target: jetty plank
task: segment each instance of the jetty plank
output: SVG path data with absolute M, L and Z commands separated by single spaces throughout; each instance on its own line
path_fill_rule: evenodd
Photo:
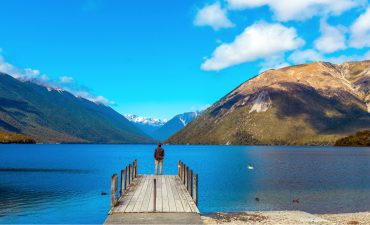
M 177 175 L 138 175 L 132 182 L 118 202 L 112 210 L 112 213 L 144 213 L 153 212 L 154 197 L 153 190 L 153 180 L 157 178 L 157 189 L 156 208 L 156 212 L 168 213 L 171 212 L 175 213 L 188 212 L 199 213 L 199 211 L 185 186 Z
M 170 186 L 170 179 L 172 178 L 171 176 L 167 176 L 166 178 L 165 176 L 166 190 L 167 188 L 168 198 L 169 208 L 169 212 L 177 212 L 177 209 L 174 197 L 172 190 Z

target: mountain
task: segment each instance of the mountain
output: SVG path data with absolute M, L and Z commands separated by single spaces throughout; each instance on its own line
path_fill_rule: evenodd
M 288 67 L 280 69 L 266 71 L 242 84 L 210 107 L 200 116 L 182 130 L 168 139 L 168 143 L 184 144 L 188 143 L 195 144 L 257 144 L 306 145 L 332 145 L 338 139 L 361 130 L 370 129 L 370 60 L 361 62 L 349 62 L 337 65 L 325 62 L 319 62 Z
M 356 134 L 345 137 L 340 139 L 335 142 L 335 146 L 349 146 L 366 147 L 370 147 L 370 130 L 364 130 L 366 131 L 361 131 L 356 133 Z
M 136 115 L 130 114 L 126 114 L 125 117 L 136 126 L 147 134 L 150 135 L 156 130 L 162 126 L 167 122 L 166 120 L 162 120 L 153 118 L 141 117 Z
M 49 88 L 30 82 L 25 82 L 15 79 L 7 74 L 0 73 L 0 132 L 8 132 L 24 134 L 34 139 L 38 142 L 47 143 L 69 142 L 80 143 L 150 143 L 154 141 L 133 125 L 121 115 L 109 107 L 102 104 L 95 103 L 83 98 L 77 97 L 66 91 Z
M 153 132 L 151 136 L 156 139 L 161 141 L 165 140 L 174 134 L 182 129 L 195 119 L 198 116 L 202 113 L 201 111 L 197 111 L 195 112 L 189 112 L 177 115 L 155 131 Z

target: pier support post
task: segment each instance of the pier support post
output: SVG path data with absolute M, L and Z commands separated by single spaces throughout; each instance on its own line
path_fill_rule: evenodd
M 137 160 L 135 160 L 134 163 L 134 178 L 138 177 L 137 176 Z
M 116 192 L 117 194 L 118 186 L 118 176 L 119 175 L 115 174 L 111 177 L 111 200 L 110 205 L 111 209 L 116 205 L 117 201 Z
M 197 206 L 198 206 L 198 174 L 195 174 L 193 177 L 193 192 L 192 196 L 194 201 Z
M 185 169 L 185 165 L 186 164 L 182 163 L 182 169 L 181 180 L 184 185 L 184 181 Z
M 120 185 L 121 189 L 120 190 L 120 196 L 122 196 L 124 194 L 126 186 L 125 188 L 125 170 L 121 170 L 121 174 Z
M 157 191 L 156 184 L 156 180 L 155 178 L 153 182 L 154 182 L 153 186 L 154 184 L 153 188 L 154 192 L 153 195 L 154 193 L 153 200 L 153 210 L 155 213 L 156 209 L 156 199 Z
M 181 163 L 181 173 L 180 180 L 183 184 L 183 178 L 184 170 L 183 169 L 184 163 Z
M 188 182 L 189 180 L 188 185 L 188 191 L 191 196 L 192 196 L 193 188 L 193 173 L 192 169 L 189 169 L 189 177 Z
M 128 166 L 126 166 L 125 175 L 125 190 L 128 189 L 129 185 L 129 181 L 128 178 L 129 180 L 128 176 L 129 177 L 128 173 L 129 175 Z
M 185 187 L 188 187 L 188 185 L 189 179 L 188 181 L 189 177 L 189 167 L 187 166 L 186 165 L 185 174 L 186 172 L 185 177 Z M 188 188 L 187 189 L 188 191 Z
M 179 159 L 178 164 L 178 175 L 180 178 L 181 168 L 181 162 Z
M 131 163 L 128 167 L 128 184 L 131 184 L 131 173 L 132 169 L 131 168 Z

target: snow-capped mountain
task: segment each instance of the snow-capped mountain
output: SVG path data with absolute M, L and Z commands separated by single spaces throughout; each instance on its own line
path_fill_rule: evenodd
M 189 112 L 177 115 L 170 120 L 165 124 L 156 130 L 151 134 L 151 137 L 155 138 L 155 139 L 163 141 L 165 140 L 179 131 L 192 121 L 202 113 L 202 111 L 197 111 L 193 112 Z
M 125 117 L 130 121 L 134 123 L 143 124 L 159 127 L 159 126 L 163 126 L 167 121 L 168 120 L 163 120 L 154 118 L 150 118 L 138 116 L 133 114 L 126 114 Z
M 165 140 L 174 134 L 179 131 L 192 121 L 203 112 L 201 111 L 197 111 L 195 112 L 189 112 L 177 115 L 168 121 L 159 119 L 143 117 L 132 114 L 126 114 L 125 116 L 130 122 L 150 136 L 155 139 L 159 141 L 163 141 Z
M 133 124 L 137 127 L 139 128 L 147 134 L 151 136 L 152 133 L 161 127 L 167 122 L 166 120 L 162 120 L 160 119 L 143 117 L 132 114 L 126 114 L 125 117 L 126 118 Z

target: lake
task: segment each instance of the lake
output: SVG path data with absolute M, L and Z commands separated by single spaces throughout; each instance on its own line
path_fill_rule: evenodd
M 177 174 L 177 164 L 180 159 L 199 174 L 199 208 L 202 213 L 221 211 L 272 210 L 301 210 L 313 213 L 328 213 L 370 211 L 370 148 L 303 147 L 241 146 L 164 146 L 166 155 L 164 169 L 164 174 Z M 149 174 L 154 172 L 153 151 L 155 145 L 0 145 L 0 223 L 103 223 L 109 210 L 110 195 L 102 196 L 101 191 L 110 192 L 110 176 L 114 173 L 118 173 L 122 168 L 136 159 L 138 160 L 138 173 Z M 254 170 L 247 170 L 248 163 L 254 164 Z M 293 198 L 299 198 L 299 204 L 292 204 Z M 261 201 L 254 201 L 257 196 Z

